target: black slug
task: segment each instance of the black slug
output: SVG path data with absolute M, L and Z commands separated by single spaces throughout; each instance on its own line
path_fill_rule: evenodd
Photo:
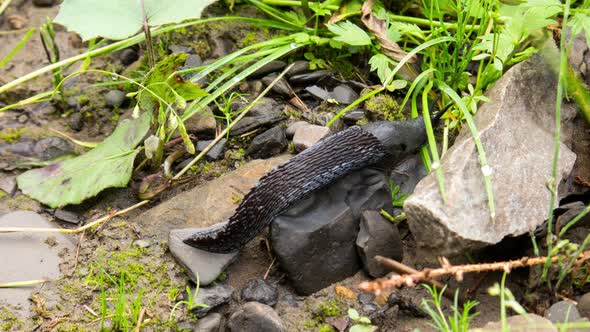
M 326 186 L 348 173 L 376 164 L 395 164 L 407 155 L 415 153 L 426 141 L 425 125 L 420 117 L 411 121 L 397 122 L 382 121 L 368 124 L 362 127 L 354 126 L 330 136 L 304 151 L 261 178 L 257 185 L 246 195 L 227 223 L 195 233 L 183 242 L 196 248 L 216 253 L 228 253 L 239 249 L 269 225 L 274 218 L 283 212 L 294 203 L 306 198 L 311 192 Z

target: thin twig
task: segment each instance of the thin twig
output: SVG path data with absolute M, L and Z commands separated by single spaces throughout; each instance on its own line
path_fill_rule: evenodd
M 424 269 L 420 271 L 378 279 L 370 282 L 362 282 L 358 287 L 361 291 L 372 292 L 378 294 L 386 289 L 393 288 L 399 288 L 403 286 L 412 287 L 420 283 L 425 282 L 447 275 L 454 276 L 458 281 L 462 281 L 465 273 L 496 271 L 502 270 L 508 273 L 513 269 L 544 264 L 546 260 L 550 260 L 551 262 L 555 262 L 564 257 L 554 256 L 552 257 L 533 257 L 535 258 L 524 257 L 520 259 L 509 261 L 490 263 L 459 265 L 454 266 L 445 258 L 440 259 L 442 267 L 435 269 Z M 578 256 L 578 260 L 585 260 L 590 258 L 590 250 L 582 253 Z
M 77 247 L 74 260 L 75 262 L 73 270 L 75 274 L 75 272 L 78 264 L 79 253 L 80 253 L 81 244 L 84 238 L 85 234 L 85 232 L 82 232 L 79 238 L 77 245 Z
M 420 272 L 402 263 L 392 259 L 381 256 L 375 256 L 374 260 L 380 264 L 385 266 L 391 269 L 395 272 L 402 275 L 416 274 Z M 424 280 L 424 283 L 437 287 L 439 289 L 443 289 L 444 285 L 438 281 L 434 279 Z M 448 287 L 444 291 L 443 295 L 451 300 L 454 299 L 455 290 Z
M 107 221 L 112 217 L 121 215 L 136 209 L 150 202 L 149 200 L 143 200 L 136 204 L 125 209 L 121 210 L 117 212 L 112 215 L 108 215 L 98 219 L 81 227 L 74 229 L 45 228 L 19 228 L 15 227 L 5 228 L 0 228 L 0 233 L 28 232 L 49 233 L 75 234 L 81 233 L 86 230 L 99 225 Z
M 141 324 L 143 320 L 144 316 L 146 312 L 146 308 L 145 307 L 141 309 L 138 319 L 137 324 L 135 330 L 135 332 L 140 332 L 141 328 Z
M 0 283 L 0 288 L 15 288 L 20 287 L 31 286 L 41 284 L 43 284 L 50 281 L 49 279 L 40 279 L 38 280 L 33 280 L 14 282 L 4 283 Z
M 265 274 L 264 275 L 263 280 L 266 280 L 270 272 L 272 267 L 274 264 L 276 260 L 276 257 L 274 257 Z

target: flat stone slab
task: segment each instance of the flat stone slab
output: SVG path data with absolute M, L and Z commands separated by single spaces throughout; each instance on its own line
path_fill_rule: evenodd
M 279 165 L 287 161 L 291 157 L 288 155 L 283 155 L 264 160 L 254 160 L 243 166 L 216 179 L 177 195 L 141 214 L 137 219 L 143 226 L 141 232 L 147 235 L 156 235 L 162 239 L 166 238 L 171 229 L 180 228 L 197 227 L 201 228 L 225 221 L 232 215 L 240 200 L 256 183 L 261 177 Z
M 195 248 L 183 243 L 183 240 L 202 228 L 187 228 L 172 230 L 169 235 L 168 247 L 171 253 L 179 264 L 184 268 L 186 273 L 195 283 L 199 282 L 203 286 L 207 285 L 215 281 L 220 274 L 224 271 L 227 266 L 237 259 L 239 251 L 228 254 L 223 254 L 213 253 Z
M 69 236 L 57 233 L 32 233 L 6 233 L 0 234 L 0 283 L 16 282 L 45 279 L 55 280 L 61 276 L 59 265 L 61 256 L 67 251 L 75 251 L 75 241 Z M 54 228 L 56 227 L 39 214 L 29 211 L 17 211 L 3 215 L 0 219 L 0 227 Z M 28 314 L 30 307 L 29 297 L 38 286 L 7 288 L 0 288 L 0 308 L 4 304 L 21 309 L 24 314 Z

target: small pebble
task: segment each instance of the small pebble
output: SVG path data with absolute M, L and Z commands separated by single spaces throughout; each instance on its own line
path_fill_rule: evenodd
M 142 248 L 146 248 L 150 246 L 152 241 L 146 240 L 140 239 L 142 240 L 136 240 L 132 243 L 135 245 Z
M 54 0 L 32 0 L 33 4 L 38 7 L 51 7 L 51 6 L 55 5 L 56 1 Z
M 585 293 L 578 301 L 578 305 L 577 307 L 579 311 L 579 312 L 583 317 L 590 318 L 590 293 Z
M 126 98 L 126 94 L 124 91 L 116 90 L 111 90 L 105 94 L 105 101 L 106 105 L 116 108 L 121 106 L 125 101 L 127 97 Z
M 330 129 L 326 127 L 314 125 L 308 125 L 297 128 L 293 137 L 294 146 L 297 151 L 302 151 L 310 147 L 322 139 L 329 135 Z
M 131 64 L 139 59 L 139 55 L 137 51 L 131 48 L 128 48 L 121 51 L 120 55 L 120 59 L 123 65 L 127 66 Z
M 241 297 L 242 301 L 248 302 L 252 301 L 262 303 L 267 305 L 272 306 L 276 305 L 278 298 L 278 292 L 276 288 L 264 280 L 260 279 L 253 279 L 248 281 L 244 287 L 241 292 Z
M 581 318 L 580 314 L 575 304 L 567 301 L 560 301 L 553 304 L 548 310 L 546 317 L 553 323 L 565 323 L 577 321 Z
M 289 125 L 286 130 L 286 134 L 287 138 L 292 138 L 294 135 L 297 129 L 300 127 L 309 125 L 310 124 L 304 121 L 298 121 Z
M 373 293 L 360 293 L 357 297 L 358 302 L 362 304 L 366 304 L 373 303 L 376 297 L 375 296 Z

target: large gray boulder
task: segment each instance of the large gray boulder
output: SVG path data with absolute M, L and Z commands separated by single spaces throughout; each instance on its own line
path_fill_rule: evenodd
M 431 173 L 418 184 L 413 195 L 405 201 L 404 208 L 412 232 L 419 245 L 440 255 L 455 255 L 465 251 L 497 243 L 505 237 L 522 235 L 542 224 L 546 217 L 550 201 L 550 194 L 545 185 L 550 180 L 554 146 L 554 120 L 556 85 L 555 75 L 540 57 L 533 57 L 509 70 L 487 94 L 491 102 L 483 105 L 474 118 L 492 173 L 491 177 L 496 207 L 495 221 L 491 221 L 483 175 L 473 137 L 465 125 L 455 143 L 443 157 L 441 166 L 446 190 L 446 205 L 442 202 L 435 174 Z M 565 145 L 561 143 L 557 174 L 557 181 L 567 177 L 577 157 Z M 564 120 L 568 120 L 576 114 L 571 105 L 563 105 Z

